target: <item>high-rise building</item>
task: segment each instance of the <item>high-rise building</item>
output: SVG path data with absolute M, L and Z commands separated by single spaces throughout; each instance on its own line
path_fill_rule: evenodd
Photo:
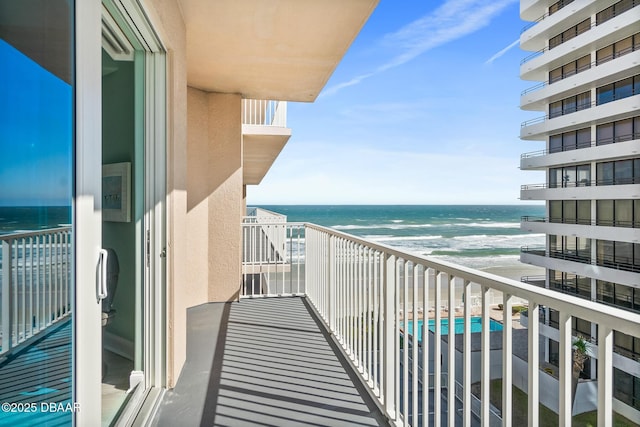
M 523 217 L 522 229 L 545 234 L 546 244 L 544 249 L 523 248 L 521 261 L 546 268 L 546 276 L 526 280 L 544 287 L 640 313 L 640 6 L 638 0 L 563 0 L 555 3 L 545 0 L 522 0 L 520 13 L 523 20 L 530 22 L 521 33 L 520 48 L 532 53 L 521 61 L 521 79 L 535 81 L 535 85 L 521 93 L 521 109 L 542 112 L 543 116 L 522 123 L 520 135 L 522 140 L 539 142 L 538 151 L 522 154 L 521 170 L 545 171 L 546 183 L 521 186 L 521 199 L 545 201 L 547 210 L 545 218 Z M 637 418 L 640 412 L 640 339 L 616 332 L 614 339 L 614 409 Z M 558 352 L 557 331 L 558 313 L 547 309 L 541 331 L 545 336 L 545 358 L 552 363 L 557 362 Z M 591 339 L 597 336 L 596 326 L 587 319 L 573 318 L 573 333 Z M 581 373 L 586 378 L 597 377 L 595 359 Z

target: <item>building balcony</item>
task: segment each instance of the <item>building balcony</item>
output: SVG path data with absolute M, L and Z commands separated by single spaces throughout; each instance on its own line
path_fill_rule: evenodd
M 603 185 L 603 181 L 587 181 L 583 182 L 570 183 L 563 185 L 550 185 L 545 183 L 539 184 L 530 184 L 522 185 L 520 196 L 521 200 L 568 200 L 572 199 L 581 200 L 631 199 L 640 197 L 640 184 L 635 183 L 616 185 Z
M 246 98 L 261 99 L 279 99 L 291 101 L 310 102 L 314 101 L 362 27 L 377 5 L 378 0 L 347 0 L 339 2 L 314 2 L 310 4 L 293 0 L 278 0 L 266 2 L 241 2 L 230 0 L 207 1 L 195 0 L 179 0 L 179 6 L 186 33 L 187 86 L 207 92 L 236 93 Z
M 612 395 L 613 367 L 613 329 L 639 337 L 640 316 L 611 307 L 449 263 L 435 261 L 312 224 L 254 221 L 243 223 L 244 253 L 258 253 L 260 247 L 276 248 L 277 256 L 244 259 L 245 264 L 263 264 L 262 271 L 244 272 L 239 302 L 212 304 L 192 308 L 189 313 L 189 350 L 185 367 L 174 390 L 168 391 L 153 424 L 159 426 L 185 422 L 185 414 L 193 414 L 196 423 L 213 424 L 261 422 L 278 425 L 290 423 L 394 425 L 478 425 L 512 417 L 514 409 L 512 387 L 503 387 L 501 412 L 489 402 L 489 384 L 498 378 L 527 392 L 528 411 L 535 426 L 539 415 L 539 403 L 552 399 L 566 425 L 571 419 L 571 316 L 589 319 L 598 325 L 599 345 L 592 347 L 600 375 L 596 383 L 602 392 L 591 395 L 590 410 L 596 411 L 603 426 L 621 406 Z M 559 311 L 562 320 L 559 340 L 567 350 L 561 354 L 554 392 L 548 392 L 547 379 L 541 375 L 539 324 L 515 332 L 511 307 L 516 302 L 525 301 L 536 316 L 543 305 Z M 502 332 L 490 332 L 491 310 L 497 295 L 502 295 Z M 454 325 L 458 316 L 463 329 L 458 335 L 454 327 L 443 333 L 442 319 Z M 481 314 L 481 332 L 471 332 L 471 314 Z M 478 381 L 482 384 L 477 397 L 471 390 Z M 524 350 L 526 361 L 514 356 Z
M 634 157 L 640 153 L 640 133 L 637 134 L 620 136 L 616 140 L 602 141 L 599 142 L 594 140 L 571 149 L 565 149 L 565 152 L 558 149 L 552 151 L 548 150 L 540 150 L 522 154 L 519 167 L 523 170 L 544 170 L 550 167 L 562 165 L 581 164 L 589 162 L 602 161 L 608 161 Z
M 553 270 L 567 272 L 580 276 L 589 277 L 596 277 L 602 280 L 629 286 L 637 286 L 638 272 L 639 268 L 636 266 L 625 264 L 593 259 L 587 255 L 574 252 L 566 252 L 548 251 L 543 248 L 529 248 L 525 247 L 521 249 L 520 258 L 521 262 Z
M 548 85 L 548 71 L 543 79 L 545 83 L 540 83 L 522 92 L 520 100 L 520 109 L 534 111 L 544 111 L 549 103 L 556 100 L 565 98 L 570 95 L 587 91 L 597 82 L 598 86 L 619 80 L 625 77 L 638 74 L 640 70 L 640 50 L 636 50 L 599 64 L 595 61 L 572 75 Z
M 526 121 L 521 124 L 520 138 L 524 140 L 545 140 L 546 136 L 570 131 L 579 129 L 585 126 L 585 124 L 596 124 L 613 122 L 629 116 L 629 111 L 640 111 L 640 94 L 635 94 L 628 97 L 619 99 L 599 105 L 593 102 L 580 108 L 562 115 L 551 117 L 547 115 L 536 118 Z
M 520 48 L 527 51 L 537 51 L 545 47 L 549 39 L 561 33 L 568 28 L 576 25 L 583 20 L 599 11 L 602 7 L 597 0 L 588 0 L 584 1 L 569 1 L 554 13 L 550 14 L 546 12 L 538 17 L 524 28 L 521 34 L 520 41 Z
M 239 302 L 211 303 L 189 308 L 187 326 L 187 360 L 174 389 L 166 391 L 150 424 L 156 426 L 257 424 L 285 425 L 297 423 L 323 425 L 479 425 L 512 417 L 514 411 L 526 411 L 536 426 L 541 402 L 557 409 L 564 424 L 571 423 L 571 316 L 587 319 L 598 326 L 597 344 L 590 347 L 600 373 L 590 392 L 586 384 L 581 410 L 596 411 L 600 425 L 610 425 L 614 413 L 626 410 L 613 396 L 613 367 L 620 356 L 614 353 L 613 330 L 640 338 L 640 315 L 446 262 L 439 262 L 312 224 L 287 223 L 276 213 L 255 209 L 240 227 L 245 238 L 243 254 L 259 253 L 261 246 L 278 255 L 244 259 L 244 263 L 271 265 L 260 272 L 243 272 Z M 69 230 L 65 229 L 2 237 L 2 349 L 4 357 L 20 347 L 19 356 L 1 360 L 3 397 L 12 383 L 7 375 L 19 368 L 19 362 L 50 346 L 70 345 L 69 287 L 44 285 L 42 292 L 54 291 L 60 308 L 41 315 L 22 303 L 26 282 L 19 278 L 33 275 L 32 269 L 42 267 L 43 283 L 64 283 L 70 272 Z M 542 307 L 550 307 L 560 313 L 559 331 L 555 332 L 562 349 L 555 378 L 544 376 L 540 351 L 542 326 L 536 323 L 523 330 L 514 328 L 511 306 L 525 302 L 532 316 L 539 315 Z M 527 409 L 513 405 L 513 388 L 503 387 L 501 412 L 489 402 L 489 384 L 497 379 L 526 393 Z M 492 316 L 498 302 L 502 303 L 501 332 L 491 332 Z M 471 331 L 471 315 L 481 315 L 481 332 Z M 31 263 L 33 251 L 45 250 L 42 263 Z M 445 334 L 442 321 L 454 324 L 461 323 L 461 334 L 451 327 Z
M 576 59 L 589 54 L 593 51 L 605 47 L 637 32 L 637 16 L 635 8 L 598 25 L 593 22 L 588 30 L 565 42 L 550 49 L 546 46 L 524 58 L 521 62 L 520 75 L 523 80 L 542 81 L 547 81 L 549 71 L 564 65 L 568 58 Z M 601 1 L 593 4 L 602 5 Z M 573 2 L 578 5 L 583 2 Z M 531 32 L 536 27 L 532 27 Z M 569 4 L 568 8 L 573 7 Z
M 529 232 L 538 233 L 543 233 L 551 235 L 561 235 L 581 237 L 605 240 L 610 240 L 633 243 L 640 243 L 640 224 L 632 221 L 617 221 L 575 220 L 568 220 L 564 221 L 540 217 L 534 217 L 524 216 L 521 221 L 521 229 Z
M 242 103 L 242 126 L 243 148 L 243 184 L 248 185 L 256 185 L 260 183 L 288 141 L 291 135 L 291 129 L 287 127 L 287 103 L 282 101 L 245 99 Z

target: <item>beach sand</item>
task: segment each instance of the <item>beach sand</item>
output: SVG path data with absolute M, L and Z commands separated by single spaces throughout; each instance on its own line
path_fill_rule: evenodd
M 519 281 L 525 276 L 544 276 L 545 272 L 545 268 L 522 263 L 518 264 L 503 266 L 497 266 L 479 269 L 482 271 L 500 276 Z

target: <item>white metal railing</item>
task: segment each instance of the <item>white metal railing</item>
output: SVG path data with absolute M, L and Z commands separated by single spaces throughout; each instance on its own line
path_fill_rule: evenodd
M 247 293 L 247 272 L 243 296 L 305 294 L 352 362 L 365 383 L 369 386 L 389 418 L 399 425 L 419 425 L 456 425 L 456 411 L 443 411 L 443 402 L 461 401 L 463 425 L 471 425 L 472 411 L 489 425 L 495 424 L 497 415 L 489 402 L 491 364 L 490 328 L 491 292 L 503 294 L 502 350 L 500 356 L 502 387 L 502 425 L 510 426 L 512 417 L 512 386 L 514 382 L 512 306 L 517 299 L 528 301 L 528 310 L 537 318 L 542 306 L 559 311 L 559 399 L 560 425 L 570 425 L 572 409 L 571 381 L 572 369 L 572 316 L 588 320 L 598 326 L 597 344 L 590 347 L 598 368 L 598 426 L 612 426 L 613 376 L 613 329 L 640 338 L 640 315 L 619 309 L 453 264 L 415 255 L 313 224 L 277 224 L 286 229 L 286 249 L 290 256 L 285 260 L 265 257 L 261 269 L 252 277 L 270 275 L 268 287 L 255 286 Z M 518 375 L 526 378 L 529 426 L 538 426 L 540 395 L 540 326 L 538 322 L 528 322 L 528 362 Z M 447 317 L 450 325 L 454 325 L 456 317 L 463 317 L 462 348 L 455 349 L 455 328 L 449 328 L 448 340 L 443 340 L 441 321 Z M 472 365 L 471 315 L 481 315 L 480 356 L 475 353 Z M 421 340 L 415 333 L 406 337 L 408 351 L 404 351 L 403 326 L 409 323 L 427 339 Z M 472 380 L 481 384 L 479 409 L 471 395 Z M 245 239 L 245 246 L 262 242 L 261 238 Z M 432 416 L 421 408 L 428 408 L 431 398 L 434 408 Z M 434 319 L 433 331 L 429 331 L 427 317 Z M 421 388 L 432 377 L 433 387 Z M 255 225 L 243 224 L 245 231 Z M 245 247 L 245 252 L 261 249 Z M 417 372 L 418 382 L 410 379 Z
M 285 223 L 279 218 L 270 217 L 258 212 L 259 216 L 246 218 L 242 226 L 243 249 L 242 256 L 242 281 L 243 285 L 241 293 L 242 297 L 256 296 L 299 295 L 304 293 L 304 224 Z
M 2 246 L 0 262 L 0 306 L 1 310 L 0 321 L 0 355 L 5 355 L 17 346 L 33 337 L 57 321 L 69 315 L 71 311 L 71 271 L 72 267 L 71 232 L 69 226 L 41 231 L 0 235 L 0 241 Z
M 286 223 L 288 218 L 284 215 L 265 209 L 257 207 L 248 207 L 246 211 L 246 216 L 243 217 L 243 224 L 252 223 Z
M 264 100 L 244 99 L 242 101 L 242 124 L 253 125 L 271 126 L 286 127 L 287 111 L 287 101 Z

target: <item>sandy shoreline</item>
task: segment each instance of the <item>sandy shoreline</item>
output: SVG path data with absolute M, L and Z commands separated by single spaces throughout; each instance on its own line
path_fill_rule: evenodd
M 500 276 L 515 280 L 520 281 L 522 277 L 529 276 L 544 276 L 545 272 L 545 268 L 526 264 L 518 264 L 520 265 L 497 266 L 478 269 L 482 271 Z

